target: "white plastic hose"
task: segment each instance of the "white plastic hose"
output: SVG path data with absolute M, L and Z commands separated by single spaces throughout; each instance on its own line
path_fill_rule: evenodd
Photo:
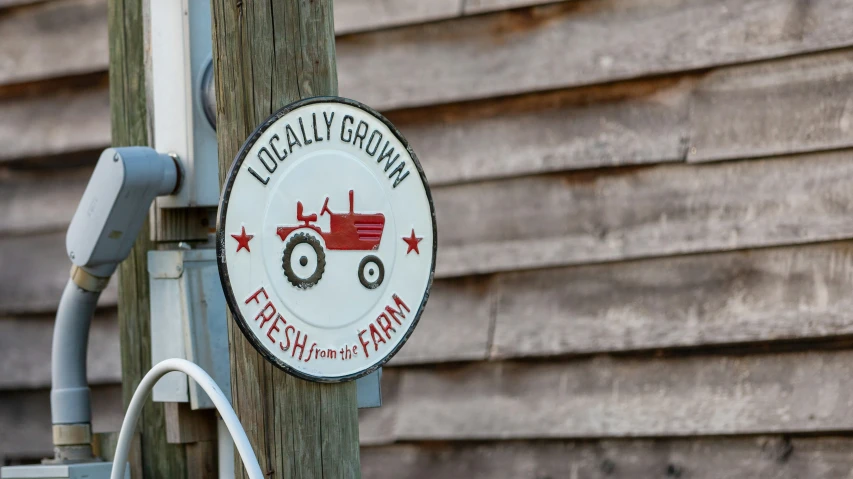
M 111 473 L 111 479 L 123 479 L 126 468 L 132 436 L 140 413 L 145 401 L 158 380 L 167 373 L 175 371 L 183 372 L 198 383 L 211 399 L 234 440 L 235 445 L 250 479 L 265 479 L 251 445 L 239 420 L 226 397 L 214 381 L 204 370 L 194 363 L 183 359 L 175 359 L 163 360 L 153 367 L 144 377 L 135 392 L 130 403 L 120 431 L 118 442 Z

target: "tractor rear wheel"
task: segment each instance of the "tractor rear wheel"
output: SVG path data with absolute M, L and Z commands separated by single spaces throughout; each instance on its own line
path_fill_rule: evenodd
M 321 279 L 325 269 L 325 255 L 321 242 L 315 237 L 306 233 L 297 233 L 290 238 L 285 246 L 282 261 L 284 275 L 293 286 L 300 289 L 308 289 L 316 285 Z

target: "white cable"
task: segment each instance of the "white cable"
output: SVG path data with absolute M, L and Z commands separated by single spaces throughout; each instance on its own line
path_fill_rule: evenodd
M 155 383 L 164 375 L 173 371 L 179 371 L 186 374 L 198 383 L 211 399 L 226 425 L 233 439 L 249 478 L 250 479 L 265 479 L 251 445 L 239 420 L 232 408 L 228 400 L 214 381 L 204 370 L 194 363 L 183 359 L 174 358 L 165 360 L 157 364 L 145 375 L 135 392 L 130 403 L 120 431 L 110 479 L 124 479 L 130 444 L 140 412 Z

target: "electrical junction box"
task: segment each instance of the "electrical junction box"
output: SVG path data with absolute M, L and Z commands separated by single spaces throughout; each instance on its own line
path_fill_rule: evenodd
M 156 196 L 167 194 L 174 190 L 178 180 L 177 167 L 174 159 L 146 147 L 106 148 L 101 154 L 91 178 L 76 210 L 66 235 L 66 246 L 69 257 L 75 265 L 88 268 L 106 267 L 105 271 L 93 271 L 106 277 L 112 274 L 117 264 L 126 258 L 144 221 L 149 204 Z
M 219 279 L 214 249 L 209 249 L 185 250 L 149 251 L 148 256 L 148 267 L 151 297 L 151 341 L 153 365 L 168 358 L 181 358 L 194 362 L 204 369 L 230 399 L 230 369 L 228 353 L 227 321 L 225 313 L 226 303 Z M 196 383 L 181 372 L 171 372 L 160 379 L 153 389 L 153 400 L 163 402 L 189 402 L 192 409 L 205 409 L 214 408 L 212 401 Z
M 210 2 L 194 0 L 150 0 L 149 59 L 153 120 L 153 146 L 159 152 L 178 155 L 183 171 L 181 189 L 173 196 L 156 198 L 157 208 L 216 207 L 219 200 L 218 151 L 214 126 L 215 112 L 212 83 L 212 40 Z M 213 117 L 205 113 L 205 104 Z
M 153 365 L 168 358 L 180 358 L 195 362 L 209 374 L 230 400 L 230 369 L 226 311 L 227 305 L 219 277 L 215 249 L 177 250 L 154 250 L 148 252 L 148 266 L 150 289 L 150 312 L 152 360 Z M 212 409 L 214 405 L 205 392 L 192 380 L 181 372 L 170 372 L 157 382 L 153 390 L 153 400 L 160 402 L 189 402 L 192 409 Z M 371 374 L 356 380 L 358 408 L 381 407 L 381 368 Z
M 54 465 L 35 465 L 9 466 L 0 468 L 0 478 L 5 479 L 109 479 L 112 467 L 112 462 L 98 462 L 96 463 L 89 463 Z M 124 478 L 131 479 L 129 467 L 126 466 Z

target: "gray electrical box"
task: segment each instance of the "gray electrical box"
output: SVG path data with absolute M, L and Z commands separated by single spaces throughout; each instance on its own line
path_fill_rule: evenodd
M 0 468 L 0 479 L 109 479 L 111 474 L 112 462 L 102 462 L 98 463 L 65 464 L 61 465 L 37 465 L 9 466 Z M 124 479 L 130 479 L 130 470 L 126 465 Z
M 148 251 L 148 267 L 151 297 L 151 319 L 152 363 L 171 358 L 181 358 L 194 362 L 207 371 L 230 400 L 230 369 L 228 355 L 227 319 L 225 313 L 226 303 L 219 280 L 214 249 L 208 249 L 188 250 Z M 204 391 L 191 379 L 181 372 L 172 372 L 160 379 L 153 389 L 153 400 L 163 402 L 189 402 L 193 409 L 205 409 L 215 407 Z
M 150 12 L 149 45 L 154 147 L 157 151 L 177 154 L 181 161 L 185 180 L 176 195 L 156 199 L 158 208 L 216 207 L 219 199 L 218 166 L 218 152 L 215 129 L 205 113 L 204 104 L 212 89 L 205 89 L 205 74 L 210 69 L 212 53 L 210 2 L 186 0 L 150 0 Z

